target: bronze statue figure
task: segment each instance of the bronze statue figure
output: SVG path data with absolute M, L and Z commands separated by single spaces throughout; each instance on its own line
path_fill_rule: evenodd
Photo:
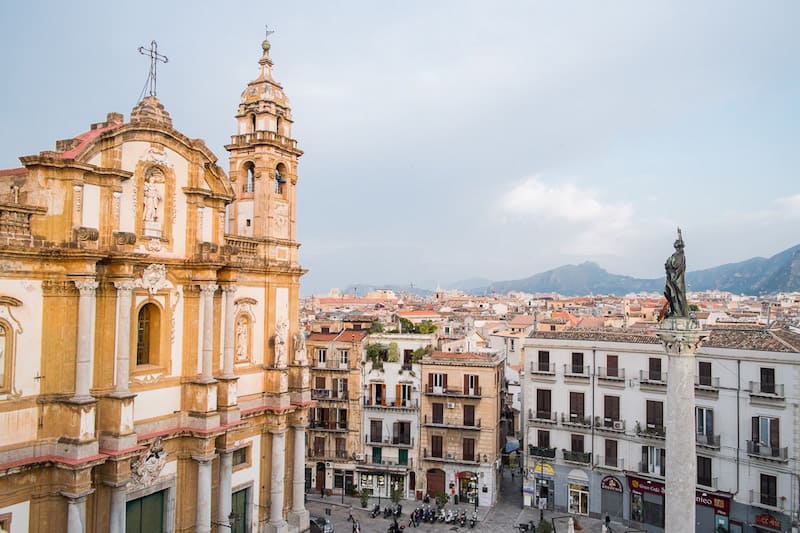
M 674 243 L 675 252 L 668 258 L 665 264 L 666 276 L 666 282 L 664 294 L 667 300 L 669 309 L 665 317 L 689 317 L 689 310 L 686 299 L 685 276 L 686 265 L 684 251 L 684 244 L 680 228 L 678 228 L 678 237 Z

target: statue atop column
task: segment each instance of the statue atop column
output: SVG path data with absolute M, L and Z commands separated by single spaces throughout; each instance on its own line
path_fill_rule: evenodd
M 664 295 L 667 298 L 668 308 L 665 318 L 674 317 L 689 318 L 689 310 L 686 299 L 685 276 L 686 265 L 684 251 L 684 243 L 680 228 L 677 229 L 678 236 L 674 244 L 675 251 L 667 260 L 665 264 L 666 280 Z

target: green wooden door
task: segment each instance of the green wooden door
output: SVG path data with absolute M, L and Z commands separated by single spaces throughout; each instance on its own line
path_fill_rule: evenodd
M 232 511 L 234 517 L 231 523 L 231 533 L 245 533 L 247 530 L 247 489 L 243 489 L 232 494 Z
M 398 459 L 398 463 L 401 465 L 408 465 L 408 450 L 406 449 L 400 449 L 398 455 L 399 455 Z
M 372 447 L 372 463 L 375 464 L 382 464 L 382 448 L 378 447 Z
M 126 511 L 126 533 L 163 533 L 164 490 L 143 497 L 138 499 L 127 502 Z

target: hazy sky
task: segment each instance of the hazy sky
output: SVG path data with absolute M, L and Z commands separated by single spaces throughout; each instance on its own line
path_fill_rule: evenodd
M 108 1 L 94 2 L 1 2 L 0 13 L 4 105 L 0 108 L 0 168 L 20 166 L 16 157 L 52 148 L 56 140 L 74 136 L 115 110 L 128 116 L 143 87 L 149 63 L 136 50 L 155 38 L 170 62 L 159 69 L 159 96 L 180 132 L 205 139 L 227 170 L 225 146 L 235 129 L 234 115 L 241 90 L 256 76 L 265 22 L 278 31 L 271 38 L 276 77 L 292 100 L 294 134 L 305 153 L 299 163 L 298 228 L 306 294 L 352 283 L 448 282 L 478 275 L 497 280 L 522 277 L 563 264 L 594 260 L 614 273 L 653 277 L 661 275 L 678 223 L 683 227 L 690 270 L 761 255 L 768 256 L 800 242 L 800 3 L 793 1 L 743 2 L 520 2 L 415 1 L 314 2 Z

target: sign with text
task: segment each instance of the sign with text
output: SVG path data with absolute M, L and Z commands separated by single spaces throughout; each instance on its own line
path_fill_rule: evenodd
M 622 484 L 616 477 L 612 476 L 605 476 L 601 481 L 601 488 L 605 490 L 621 493 L 623 492 L 623 488 Z

